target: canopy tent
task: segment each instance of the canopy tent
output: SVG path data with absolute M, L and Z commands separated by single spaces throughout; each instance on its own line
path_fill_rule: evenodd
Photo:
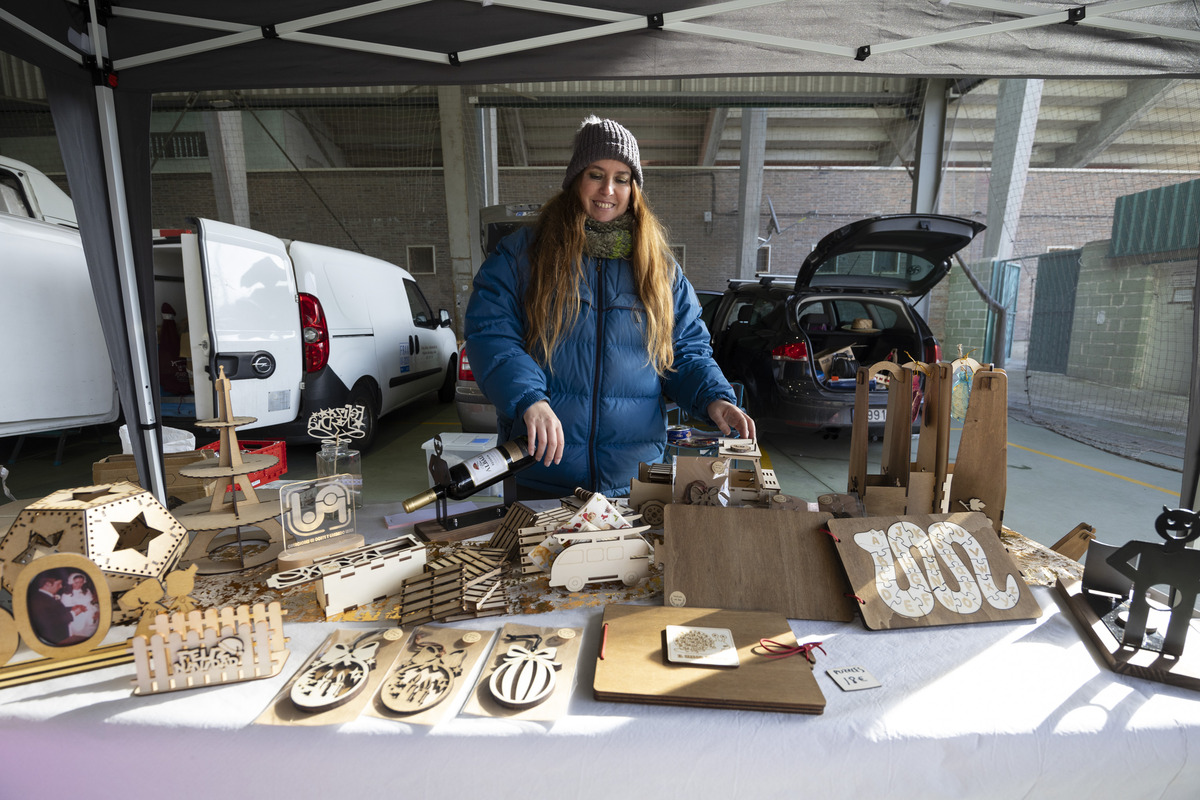
M 1 0 L 0 49 L 42 68 L 126 419 L 139 436 L 131 437 L 142 482 L 164 499 L 153 319 L 149 288 L 151 277 L 148 134 L 152 91 L 408 84 L 454 84 L 634 77 L 800 74 L 1032 77 L 1191 76 L 1200 73 L 1200 9 L 1179 0 L 1117 0 L 1082 6 L 1051 2 L 1012 3 L 1001 0 L 911 0 L 905 3 L 860 0 L 814 3 L 801 0 L 663 1 L 647 14 L 647 4 L 625 0 L 571 5 L 530 0 L 379 0 L 367 3 L 308 0 L 283 2 L 123 0 L 119 3 L 60 0 Z M 1195 386 L 1182 502 L 1194 505 L 1200 435 Z

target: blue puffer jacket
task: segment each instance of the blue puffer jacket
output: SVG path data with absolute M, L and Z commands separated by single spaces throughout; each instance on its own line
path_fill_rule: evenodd
M 554 370 L 544 371 L 524 349 L 525 315 L 523 299 L 529 282 L 528 250 L 534 231 L 528 227 L 505 238 L 478 271 L 466 313 L 465 332 L 468 357 L 481 391 L 496 405 L 500 442 L 525 433 L 523 414 L 533 403 L 546 398 L 563 425 L 565 444 L 562 462 L 549 468 L 538 463 L 521 472 L 517 481 L 536 490 L 569 494 L 578 486 L 613 496 L 627 495 L 639 463 L 660 461 L 665 447 L 665 394 L 688 413 L 704 420 L 707 405 L 717 399 L 735 400 L 732 390 L 712 358 L 708 332 L 699 317 L 700 309 L 694 290 L 677 266 L 674 288 L 675 326 L 675 369 L 661 380 L 649 364 L 640 321 L 642 305 L 636 292 L 629 260 L 585 258 L 586 285 L 581 289 L 582 303 L 576 325 L 560 341 L 553 358 Z

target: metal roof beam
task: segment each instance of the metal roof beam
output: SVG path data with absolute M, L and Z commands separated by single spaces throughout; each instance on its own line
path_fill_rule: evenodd
M 1143 81 L 1130 81 L 1131 90 L 1124 99 L 1110 102 L 1103 107 L 1100 120 L 1079 133 L 1077 142 L 1057 153 L 1053 166 L 1063 168 L 1080 168 L 1086 166 L 1131 127 L 1182 81 L 1175 79 L 1154 79 Z

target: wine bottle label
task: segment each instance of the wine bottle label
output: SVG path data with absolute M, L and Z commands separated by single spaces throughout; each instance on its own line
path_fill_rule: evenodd
M 504 474 L 508 471 L 509 463 L 498 449 L 492 449 L 471 458 L 464 462 L 476 487 L 488 480 Z

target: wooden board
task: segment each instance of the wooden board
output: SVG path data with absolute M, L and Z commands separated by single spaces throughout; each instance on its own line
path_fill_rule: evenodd
M 1117 673 L 1200 691 L 1200 634 L 1197 630 L 1197 621 L 1193 618 L 1188 639 L 1190 645 L 1178 659 L 1167 658 L 1154 651 L 1123 649 L 1116 638 L 1087 602 L 1082 591 L 1082 581 L 1065 583 L 1061 579 L 1054 588 L 1064 601 L 1067 609 L 1078 622 L 1095 650 L 1111 670 Z
M 966 511 L 981 511 L 991 519 L 994 532 L 998 535 L 1002 526 L 1006 492 L 1007 452 L 1007 375 L 1000 370 L 979 370 L 974 373 L 967 415 L 964 422 L 949 492 L 947 510 L 951 512 Z
M 761 655 L 760 639 L 768 638 L 787 646 L 797 643 L 786 619 L 778 613 L 646 606 L 610 605 L 605 609 L 600 646 L 598 650 L 593 688 L 596 700 L 799 713 L 821 714 L 826 704 L 808 661 L 802 656 L 773 659 Z M 706 667 L 669 663 L 664 654 L 664 631 L 669 624 L 728 629 L 732 633 L 740 663 L 739 667 Z
M 535 627 L 508 623 L 499 633 L 482 671 L 463 709 L 463 713 L 472 715 L 538 721 L 553 721 L 566 714 L 574 686 L 583 629 Z M 507 653 L 513 644 L 507 636 L 539 635 L 543 638 L 540 648 L 555 648 L 554 661 L 561 665 L 556 671 L 555 688 L 551 695 L 539 704 L 523 708 L 506 707 L 493 698 L 488 685 L 493 673 L 503 665 Z M 529 642 L 515 642 L 522 646 L 528 646 Z
M 798 511 L 783 513 L 767 509 L 710 507 L 673 504 L 665 508 L 663 552 L 665 605 L 772 611 L 789 618 L 848 621 L 854 618 L 857 604 L 846 596 L 850 590 L 831 536 L 821 530 L 833 515 L 826 512 Z
M 838 538 L 835 544 L 855 594 L 862 600 L 861 610 L 866 627 L 874 630 L 1037 618 L 1042 612 L 1016 566 L 992 530 L 989 520 L 980 512 L 929 515 L 912 515 L 829 520 L 829 528 Z

